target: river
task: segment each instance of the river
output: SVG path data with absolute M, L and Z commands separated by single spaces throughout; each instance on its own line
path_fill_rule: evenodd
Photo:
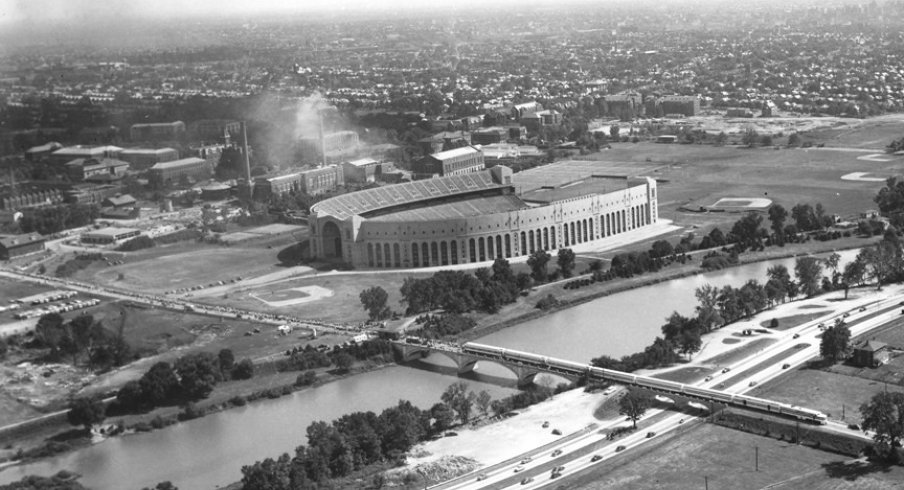
M 0 473 L 0 484 L 12 482 L 30 474 L 50 475 L 64 468 L 82 474 L 81 484 L 98 490 L 151 487 L 160 481 L 169 480 L 183 490 L 210 489 L 240 480 L 242 465 L 295 450 L 295 446 L 304 443 L 306 427 L 315 420 L 330 421 L 350 411 L 380 411 L 404 398 L 423 408 L 430 408 L 454 378 L 440 374 L 451 370 L 439 367 L 431 371 L 400 366 L 394 366 L 344 379 L 285 397 L 229 410 L 148 433 L 110 439 L 97 445 L 31 464 L 9 468 Z M 657 284 L 608 296 L 529 322 L 485 336 L 479 342 L 581 361 L 601 355 L 617 357 L 642 350 L 658 335 L 666 317 L 674 311 L 687 315 L 692 314 L 696 303 L 693 291 L 703 284 L 740 286 L 749 279 L 764 280 L 768 267 L 782 263 L 793 273 L 794 258 L 752 264 Z M 485 389 L 496 398 L 512 393 L 511 382 L 499 382 L 494 376 L 506 376 L 504 368 L 490 364 L 479 367 L 480 374 L 468 381 L 475 390 Z M 431 356 L 430 361 L 448 367 L 452 362 L 440 356 Z M 857 251 L 842 252 L 842 264 L 853 258 Z

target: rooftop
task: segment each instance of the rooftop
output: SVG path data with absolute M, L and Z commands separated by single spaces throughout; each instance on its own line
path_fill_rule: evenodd
M 450 202 L 432 205 L 390 213 L 375 217 L 368 220 L 382 222 L 409 221 L 434 221 L 483 215 L 513 211 L 527 207 L 526 203 L 514 195 L 499 195 L 464 199 L 457 202 Z
M 444 151 L 430 155 L 428 156 L 431 158 L 442 161 L 448 159 L 460 157 L 474 154 L 481 151 L 471 146 L 465 146 L 463 147 L 457 148 L 450 150 Z
M 378 161 L 371 158 L 365 158 L 346 162 L 350 165 L 358 167 L 362 167 L 379 163 Z
M 128 234 L 141 231 L 133 228 L 108 227 L 97 230 L 87 232 L 82 235 L 95 236 L 109 236 L 113 237 L 121 235 Z
M 121 155 L 157 155 L 161 153 L 165 153 L 177 151 L 175 149 L 166 147 L 166 148 L 151 149 L 143 148 L 128 148 L 122 150 Z
M 153 170 L 158 170 L 182 167 L 184 166 L 195 165 L 201 163 L 206 163 L 206 160 L 200 158 L 192 157 L 166 162 L 159 162 L 154 164 L 150 169 Z
M 8 235 L 0 235 L 0 246 L 8 249 L 33 243 L 45 241 L 44 237 L 36 233 L 28 233 L 30 234 Z

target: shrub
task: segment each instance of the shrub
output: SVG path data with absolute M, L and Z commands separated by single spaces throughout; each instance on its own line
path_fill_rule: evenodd
M 769 327 L 775 329 L 779 327 L 779 323 L 778 319 L 774 318 L 770 321 L 770 323 Z
M 545 297 L 539 300 L 535 307 L 545 311 L 555 307 L 560 303 L 551 293 Z
M 240 394 L 229 399 L 229 403 L 234 406 L 244 406 L 247 404 L 247 400 L 243 397 Z
M 155 246 L 154 240 L 147 236 L 141 235 L 126 241 L 116 248 L 119 251 L 135 251 L 148 248 L 151 248 Z

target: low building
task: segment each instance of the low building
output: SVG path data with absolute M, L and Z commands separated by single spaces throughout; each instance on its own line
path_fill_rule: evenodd
M 64 147 L 61 144 L 56 142 L 51 142 L 30 148 L 25 151 L 25 159 L 30 162 L 38 162 L 42 161 L 55 151 L 56 151 Z
M 212 164 L 215 169 L 219 164 L 220 159 L 224 150 L 231 146 L 224 144 L 204 144 L 206 145 L 194 146 L 189 148 L 190 155 L 199 158 L 206 160 Z
M 153 141 L 174 140 L 179 138 L 186 133 L 186 127 L 183 121 L 172 121 L 174 122 L 133 124 L 130 128 L 130 136 L 132 141 Z
M 202 119 L 189 124 L 191 132 L 195 134 L 198 138 L 204 141 L 214 141 L 227 143 L 231 140 L 238 139 L 241 135 L 241 122 L 227 119 Z
M 132 196 L 128 194 L 118 195 L 112 196 L 107 198 L 102 201 L 102 206 L 106 207 L 119 208 L 124 208 L 133 207 L 137 205 L 136 199 Z
M 416 162 L 414 168 L 415 178 L 430 178 L 436 176 L 449 176 L 477 172 L 485 170 L 485 165 L 483 153 L 479 149 L 472 146 L 467 146 L 426 156 Z
M 877 367 L 887 363 L 890 358 L 890 350 L 887 344 L 879 341 L 872 340 L 868 340 L 854 347 L 852 357 L 853 364 L 863 367 Z
M 0 260 L 9 260 L 34 253 L 40 252 L 44 250 L 45 238 L 36 233 L 28 233 L 30 234 L 8 235 L 0 235 Z
M 729 108 L 726 113 L 726 117 L 733 118 L 754 118 L 754 113 L 750 109 L 744 108 Z
M 119 156 L 120 160 L 128 162 L 133 170 L 145 170 L 158 163 L 179 160 L 179 154 L 177 150 L 172 148 L 160 148 L 156 149 L 140 148 L 123 149 Z
M 213 167 L 209 161 L 195 157 L 191 157 L 174 161 L 157 163 L 149 169 L 149 181 L 158 186 L 165 186 L 178 184 L 183 181 L 194 182 L 211 178 L 213 171 Z
M 129 228 L 123 228 L 109 227 L 84 233 L 80 236 L 83 243 L 98 244 L 111 244 L 120 242 L 141 235 L 141 230 Z
M 548 126 L 552 126 L 561 124 L 561 113 L 554 110 L 542 110 L 522 117 L 520 121 L 529 131 L 539 131 L 540 128 Z
M 72 180 L 76 182 L 88 181 L 93 182 L 106 182 L 119 180 L 123 178 L 129 169 L 129 163 L 124 161 L 112 158 L 81 158 L 70 161 L 66 165 L 69 175 Z
M 260 201 L 268 201 L 271 197 L 281 195 L 287 193 L 301 192 L 303 189 L 303 171 L 289 171 L 255 178 L 254 183 L 254 199 Z
M 509 129 L 499 126 L 477 129 L 471 133 L 471 140 L 473 144 L 486 145 L 502 143 L 509 139 Z
M 232 190 L 232 186 L 222 183 L 214 183 L 201 188 L 201 200 L 224 200 L 229 198 Z
M 65 147 L 54 151 L 47 157 L 47 161 L 52 164 L 63 165 L 73 160 L 81 158 L 118 158 L 123 149 L 112 145 L 98 146 L 80 145 Z
M 370 183 L 375 181 L 381 170 L 381 163 L 371 158 L 364 158 L 343 163 L 344 182 L 366 183 Z

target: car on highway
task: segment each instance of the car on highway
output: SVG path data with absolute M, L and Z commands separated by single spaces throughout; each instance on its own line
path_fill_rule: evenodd
M 524 470 L 525 469 L 524 467 L 519 465 L 514 468 L 514 473 L 518 473 Z
M 593 462 L 594 462 L 598 461 L 602 459 L 602 456 L 598 454 L 597 454 L 593 456 L 590 461 Z
M 848 428 L 852 430 L 858 430 L 858 432 L 861 428 L 858 424 L 854 423 L 852 423 L 848 425 Z
M 619 445 L 615 450 L 615 452 L 620 452 L 626 449 L 626 446 L 622 445 Z
M 866 307 L 864 306 L 862 307 L 860 307 L 858 311 L 861 312 L 862 312 L 866 311 Z
M 757 381 L 751 381 L 749 384 L 750 387 L 753 387 L 757 385 Z
M 791 366 L 790 365 L 789 363 L 785 363 L 784 365 L 783 363 L 782 369 L 787 369 Z
M 656 432 L 651 431 L 646 434 L 646 438 L 650 438 L 655 437 L 656 433 Z
M 726 373 L 730 371 L 731 369 L 728 367 L 726 367 L 722 369 L 722 373 Z
M 562 454 L 563 451 L 561 449 L 557 449 L 551 453 L 551 457 L 556 457 Z
M 521 465 L 526 464 L 531 462 L 533 458 L 529 457 L 524 457 L 520 462 Z
M 521 485 L 526 485 L 534 481 L 533 477 L 526 477 L 521 481 Z
M 705 381 L 711 381 L 713 378 L 714 377 L 710 375 L 705 378 Z
M 796 339 L 800 337 L 800 334 L 796 333 L 793 335 L 793 339 Z
M 542 425 L 542 428 L 548 428 L 550 424 L 549 423 L 548 421 L 544 421 Z
M 487 475 L 485 474 L 481 474 L 477 476 L 477 481 L 481 481 L 486 479 L 487 477 Z

